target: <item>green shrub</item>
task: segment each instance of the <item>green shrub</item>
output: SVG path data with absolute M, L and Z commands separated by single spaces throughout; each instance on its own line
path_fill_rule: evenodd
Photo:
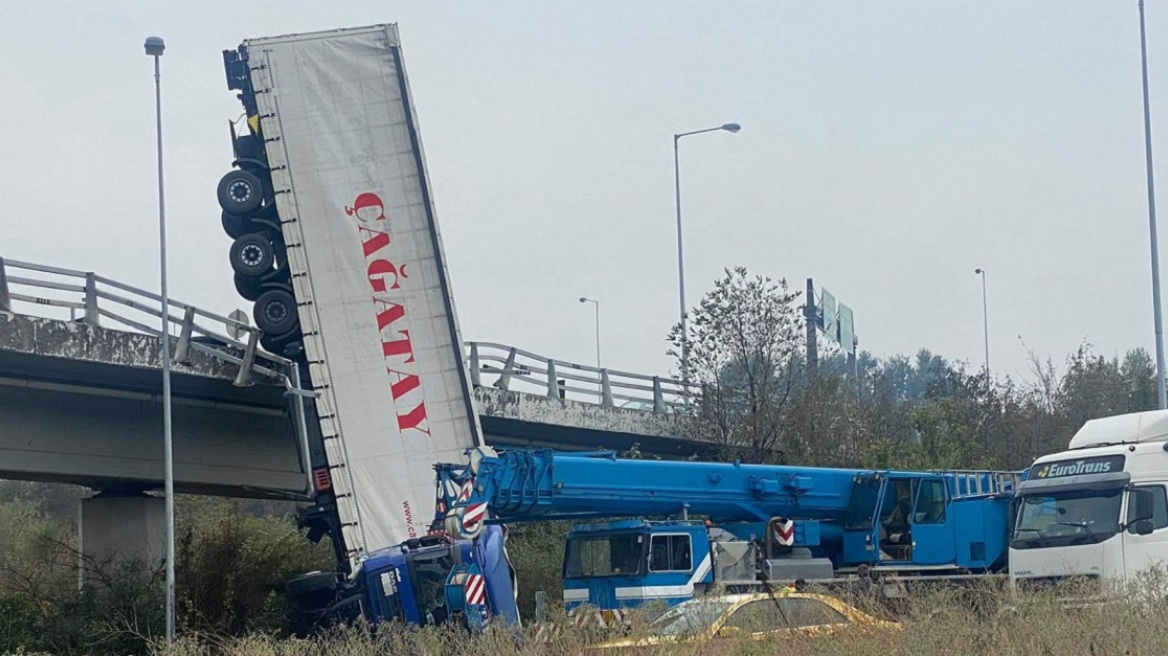
M 280 590 L 286 581 L 305 572 L 336 567 L 328 543 L 313 545 L 305 539 L 290 516 L 255 516 L 244 512 L 241 502 L 202 498 L 184 498 L 180 507 L 175 574 L 183 629 L 217 634 L 240 635 L 250 631 L 279 632 L 287 628 L 288 606 Z
M 562 600 L 562 566 L 563 554 L 571 522 L 539 522 L 527 524 L 515 524 L 508 528 L 507 551 L 510 559 L 516 570 L 518 582 L 519 606 L 521 617 L 534 617 L 535 607 L 535 591 L 545 591 L 551 604 L 560 604 Z

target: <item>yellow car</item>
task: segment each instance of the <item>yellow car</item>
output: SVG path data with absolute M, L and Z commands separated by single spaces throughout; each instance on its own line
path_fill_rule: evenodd
M 619 639 L 596 645 L 600 649 L 649 646 L 681 641 L 703 641 L 720 638 L 743 637 L 760 640 L 806 635 L 824 635 L 850 629 L 873 630 L 900 630 L 901 624 L 877 619 L 836 598 L 825 595 L 782 590 L 774 593 L 752 593 L 704 597 L 684 602 L 668 610 L 648 626 L 650 636 Z

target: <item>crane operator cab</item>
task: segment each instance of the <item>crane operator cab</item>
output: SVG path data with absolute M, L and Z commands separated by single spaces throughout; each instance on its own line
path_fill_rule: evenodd
M 1004 524 L 1008 515 L 1013 486 L 1011 476 L 994 472 L 872 472 L 856 475 L 844 524 L 844 546 L 841 567 L 865 566 L 901 569 L 924 568 L 987 571 L 1004 565 L 1006 552 L 1005 536 L 985 528 Z
M 890 493 L 884 495 L 878 527 L 880 560 L 912 561 L 912 526 L 910 519 L 913 513 L 913 501 L 915 497 L 916 481 L 909 479 L 889 481 Z

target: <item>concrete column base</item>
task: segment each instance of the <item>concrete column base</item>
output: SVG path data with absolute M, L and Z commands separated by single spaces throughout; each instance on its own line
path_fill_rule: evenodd
M 94 567 L 105 568 L 128 562 L 135 561 L 149 568 L 161 567 L 165 556 L 165 506 L 163 498 L 140 495 L 121 495 L 110 493 L 101 493 L 96 496 L 81 500 L 79 541 L 82 558 L 81 564 L 83 580 L 91 575 Z

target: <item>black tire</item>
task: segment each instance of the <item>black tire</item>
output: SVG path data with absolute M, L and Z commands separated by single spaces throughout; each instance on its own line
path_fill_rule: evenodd
M 234 276 L 234 283 L 238 294 L 243 298 L 250 301 L 255 301 L 263 292 L 263 284 L 260 279 L 235 273 Z
M 223 176 L 219 184 L 217 192 L 219 203 L 223 209 L 237 215 L 247 215 L 260 207 L 264 197 L 264 189 L 261 180 L 255 175 L 246 171 L 234 170 Z
M 243 215 L 234 214 L 225 210 L 221 214 L 221 222 L 224 232 L 233 239 L 235 239 L 251 231 L 251 222 L 249 218 Z
M 283 335 L 275 336 L 271 336 L 265 333 L 260 337 L 260 344 L 267 352 L 286 357 L 288 348 L 303 338 L 298 328 L 294 330 Z
M 266 274 L 273 270 L 275 263 L 275 248 L 266 235 L 254 233 L 248 233 L 241 236 L 234 241 L 230 248 L 229 257 L 232 268 L 238 274 L 257 278 Z
M 256 325 L 266 334 L 274 336 L 284 336 L 294 331 L 298 325 L 297 307 L 294 295 L 285 289 L 272 289 L 263 293 L 256 299 L 253 311 L 253 315 Z

